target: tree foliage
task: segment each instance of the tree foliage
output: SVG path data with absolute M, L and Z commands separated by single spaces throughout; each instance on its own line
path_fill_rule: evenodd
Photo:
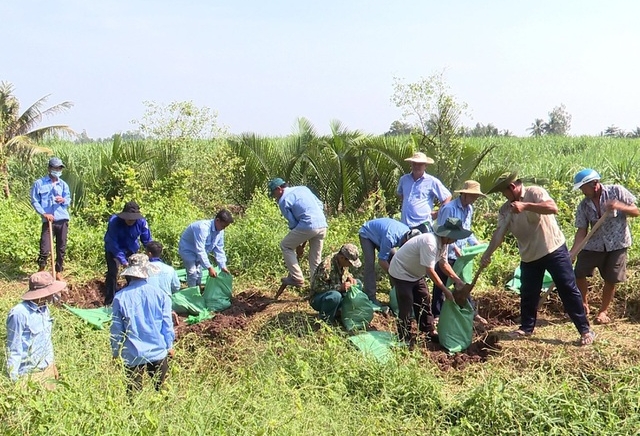
M 48 136 L 61 134 L 76 135 L 67 125 L 57 125 L 42 127 L 38 127 L 43 119 L 71 108 L 73 104 L 67 101 L 48 108 L 43 108 L 49 96 L 42 97 L 21 113 L 19 101 L 13 93 L 14 89 L 12 84 L 5 82 L 0 82 L 0 174 L 2 180 L 5 199 L 10 196 L 8 169 L 8 160 L 12 157 L 17 157 L 26 161 L 30 160 L 33 155 L 39 153 L 52 153 L 50 149 L 38 145 L 39 141 Z
M 548 113 L 548 120 L 546 123 L 543 119 L 537 118 L 527 130 L 530 131 L 531 136 L 537 137 L 545 135 L 566 136 L 570 129 L 572 116 L 567 111 L 565 105 L 561 104 Z

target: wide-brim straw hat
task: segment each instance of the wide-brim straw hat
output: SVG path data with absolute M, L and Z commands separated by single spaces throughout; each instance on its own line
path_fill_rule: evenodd
M 508 188 L 510 184 L 517 180 L 518 176 L 517 172 L 508 172 L 502 174 L 495 182 L 492 188 L 487 191 L 487 195 L 488 194 L 505 191 Z
M 421 152 L 415 152 L 411 157 L 404 159 L 405 161 L 415 163 L 433 164 L 434 160 L 426 155 L 425 153 Z
M 481 196 L 486 198 L 486 196 L 481 190 L 481 186 L 479 182 L 472 180 L 469 180 L 465 181 L 462 189 L 454 191 L 454 192 L 459 193 L 463 193 Z
M 41 271 L 30 276 L 29 281 L 29 289 L 22 297 L 23 300 L 29 301 L 47 297 L 63 290 L 67 285 L 67 283 L 62 281 L 56 281 L 50 272 L 45 271 Z
M 149 262 L 149 259 L 147 255 L 142 253 L 137 253 L 130 256 L 128 260 L 130 265 L 122 271 L 121 276 L 127 276 L 137 278 L 143 278 L 145 279 L 152 275 L 159 273 L 160 269 L 156 266 Z
M 444 237 L 455 240 L 464 239 L 471 235 L 472 232 L 463 228 L 462 221 L 458 218 L 450 217 L 441 225 L 436 227 L 434 230 L 434 233 L 439 236 Z

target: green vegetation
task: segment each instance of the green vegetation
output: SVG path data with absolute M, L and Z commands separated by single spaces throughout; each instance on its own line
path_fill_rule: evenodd
M 38 386 L 19 387 L 0 377 L 0 434 L 38 434 L 256 434 L 267 435 L 336 434 L 635 434 L 640 426 L 640 356 L 637 345 L 640 299 L 637 248 L 630 250 L 630 279 L 618 291 L 615 311 L 619 321 L 608 327 L 596 327 L 599 337 L 595 347 L 579 348 L 574 343 L 578 336 L 556 305 L 543 313 L 541 326 L 532 340 L 510 341 L 500 336 L 502 349 L 483 363 L 469 363 L 463 368 L 444 371 L 432 351 L 398 349 L 395 359 L 383 366 L 351 349 L 342 331 L 318 324 L 308 306 L 291 293 L 283 302 L 272 303 L 243 328 L 214 338 L 202 331 L 183 334 L 178 344 L 166 390 L 157 395 L 149 386 L 133 398 L 126 398 L 122 366 L 110 358 L 107 330 L 93 331 L 64 309 L 53 307 L 56 357 L 63 380 L 55 392 L 42 392 Z M 248 135 L 232 140 L 184 140 L 177 149 L 158 139 L 78 145 L 57 140 L 44 143 L 68 164 L 63 178 L 71 184 L 75 201 L 69 235 L 67 274 L 75 289 L 104 272 L 102 239 L 109 214 L 119 211 L 126 200 L 137 199 L 149 220 L 153 235 L 167 246 L 167 260 L 179 266 L 176 243 L 182 230 L 190 221 L 211 216 L 221 206 L 231 207 L 238 220 L 225 232 L 229 266 L 236 278 L 235 291 L 271 295 L 285 271 L 278 245 L 287 228 L 274 203 L 265 194 L 267 178 L 278 175 L 294 184 L 308 183 L 332 206 L 326 254 L 347 242 L 357 242 L 357 229 L 366 219 L 398 212 L 394 182 L 407 168 L 402 161 L 416 146 L 411 136 L 365 137 L 336 123 L 331 135 L 320 137 L 302 122 L 301 133 L 287 138 L 260 138 Z M 621 182 L 634 192 L 640 192 L 637 168 L 638 139 L 544 137 L 538 138 L 458 138 L 461 149 L 488 150 L 486 158 L 458 177 L 476 177 L 487 190 L 491 178 L 510 167 L 546 186 L 561 208 L 558 219 L 569 241 L 573 238 L 573 214 L 580 195 L 570 189 L 573 173 L 586 166 L 597 168 L 605 182 Z M 6 314 L 25 289 L 24 277 L 34 271 L 40 222 L 28 203 L 29 185 L 46 171 L 46 157 L 35 155 L 29 161 L 13 158 L 8 163 L 12 195 L 0 208 L 0 262 L 4 265 L 0 287 L 0 313 Z M 517 304 L 515 298 L 501 289 L 518 262 L 514 241 L 508 240 L 480 279 L 479 292 L 486 312 L 495 313 Z M 501 198 L 493 196 L 478 202 L 474 229 L 479 239 L 487 239 L 495 227 L 495 214 Z M 640 240 L 639 221 L 631 223 L 636 240 Z M 500 335 L 510 327 L 503 324 L 492 331 Z M 4 327 L 0 327 L 0 339 L 4 342 Z M 388 292 L 386 280 L 379 287 Z

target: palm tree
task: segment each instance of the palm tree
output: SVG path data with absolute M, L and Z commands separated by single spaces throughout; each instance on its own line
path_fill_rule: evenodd
M 54 135 L 60 133 L 74 135 L 76 134 L 66 125 L 58 125 L 36 128 L 43 118 L 68 109 L 74 104 L 67 101 L 43 110 L 44 105 L 49 95 L 39 99 L 20 115 L 20 104 L 13 94 L 14 88 L 10 83 L 0 81 L 0 175 L 3 179 L 3 188 L 5 199 L 10 196 L 8 173 L 8 160 L 12 155 L 28 161 L 35 153 L 53 153 L 50 149 L 38 146 L 36 142 L 49 135 Z
M 539 119 L 537 118 L 527 130 L 531 132 L 531 136 L 535 137 L 539 137 L 545 134 L 547 130 L 547 124 L 543 121 L 545 120 Z

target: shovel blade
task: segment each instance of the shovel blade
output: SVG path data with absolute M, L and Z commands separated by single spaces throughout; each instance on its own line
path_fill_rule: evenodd
M 286 289 L 287 285 L 288 284 L 282 283 L 276 293 L 274 298 L 277 300 L 284 291 Z
M 463 307 L 466 305 L 469 296 L 473 288 L 473 284 L 465 284 L 461 289 L 455 290 L 453 294 L 454 296 L 454 300 L 458 306 Z

